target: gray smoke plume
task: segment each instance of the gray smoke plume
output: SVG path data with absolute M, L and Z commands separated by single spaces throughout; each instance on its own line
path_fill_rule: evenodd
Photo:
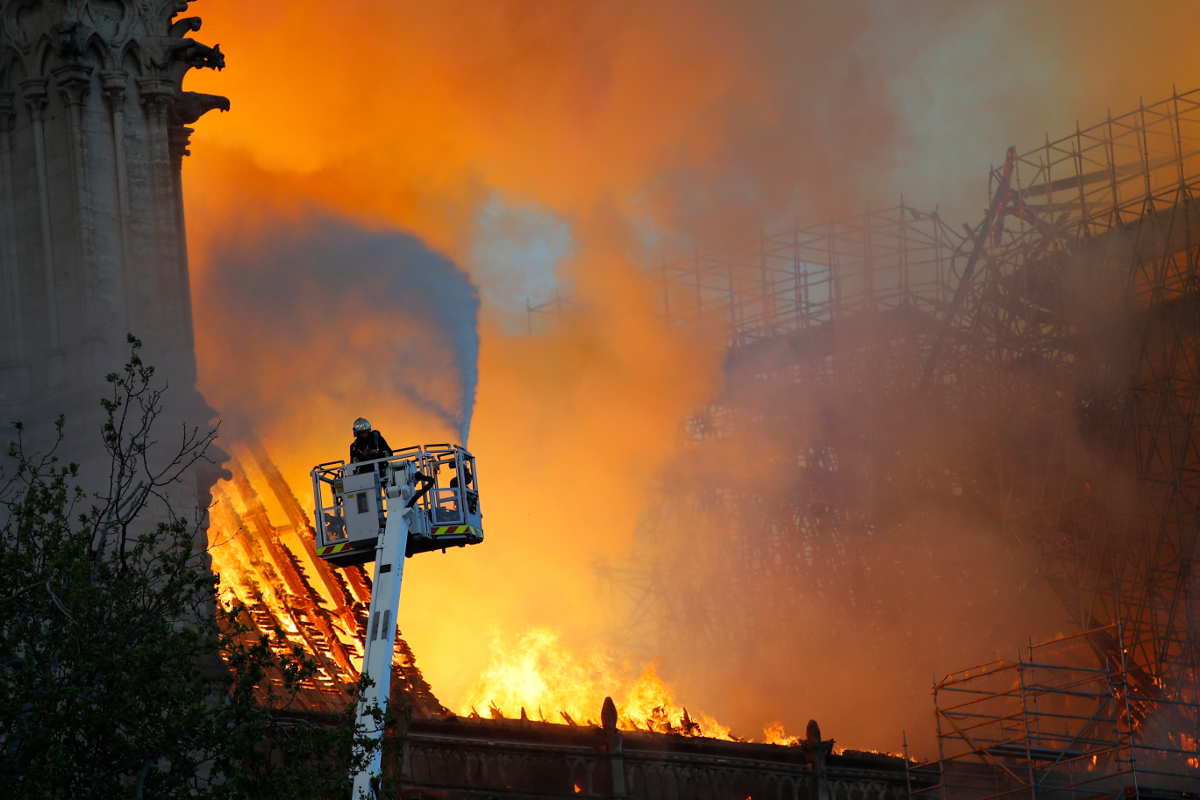
M 322 215 L 291 223 L 282 221 L 264 231 L 256 232 L 252 243 L 229 241 L 214 254 L 214 272 L 206 276 L 206 293 L 218 301 L 227 332 L 237 331 L 224 348 L 248 370 L 263 372 L 263 362 L 273 355 L 275 362 L 312 359 L 317 363 L 295 364 L 299 375 L 319 370 L 322 384 L 303 388 L 339 398 L 359 386 L 400 397 L 433 415 L 467 442 L 478 380 L 478 293 L 467 274 L 416 237 L 401 232 L 368 230 L 344 218 Z M 280 388 L 255 386 L 245 405 L 263 407 Z

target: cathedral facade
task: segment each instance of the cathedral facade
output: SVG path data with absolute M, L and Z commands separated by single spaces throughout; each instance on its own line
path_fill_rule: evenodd
M 98 400 L 111 392 L 103 379 L 129 359 L 128 333 L 145 341 L 142 357 L 170 387 L 166 420 L 204 427 L 214 416 L 195 389 L 196 376 L 181 175 L 192 123 L 209 110 L 230 108 L 225 98 L 182 91 L 183 77 L 193 68 L 222 69 L 225 60 L 218 47 L 209 47 L 189 36 L 200 28 L 199 18 L 183 16 L 190 4 L 181 0 L 1 0 L 0 5 L 0 412 L 5 422 L 22 419 L 34 447 L 47 447 L 51 420 L 66 415 L 65 456 L 81 464 L 85 485 L 101 485 L 106 459 L 99 432 L 104 416 Z M 212 478 L 201 478 L 197 496 L 185 487 L 179 502 L 191 505 L 204 497 Z

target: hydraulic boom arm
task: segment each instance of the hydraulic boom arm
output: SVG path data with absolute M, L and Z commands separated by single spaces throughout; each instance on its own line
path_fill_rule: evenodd
M 374 575 L 366 635 L 362 673 L 371 680 L 360 701 L 358 720 L 374 738 L 381 738 L 382 730 L 370 712 L 375 709 L 386 710 L 390 697 L 391 671 L 396 635 L 396 622 L 412 508 L 406 505 L 414 493 L 414 471 L 411 464 L 401 464 L 392 470 L 386 485 L 388 499 L 400 501 L 390 505 L 392 512 L 388 514 L 383 534 L 379 537 L 376 550 Z M 375 797 L 377 787 L 371 784 L 381 773 L 382 759 L 381 748 L 376 748 L 369 764 L 355 776 L 352 795 L 355 799 Z
M 428 445 L 407 448 L 384 458 L 350 464 L 339 461 L 319 465 L 312 470 L 315 503 L 317 555 L 336 566 L 350 566 L 374 560 L 373 584 L 364 638 L 363 676 L 370 680 L 358 704 L 357 719 L 368 735 L 379 741 L 384 734 L 376 712 L 388 709 L 402 579 L 406 556 L 480 543 L 483 537 L 474 456 L 457 445 Z M 382 770 L 382 748 L 376 747 L 368 764 L 353 776 L 353 800 L 370 800 L 378 795 L 378 783 Z

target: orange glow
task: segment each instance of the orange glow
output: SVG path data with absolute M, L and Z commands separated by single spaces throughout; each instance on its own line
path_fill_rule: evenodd
M 192 73 L 187 89 L 229 95 L 234 111 L 198 123 L 185 175 L 201 391 L 223 414 L 252 421 L 293 487 L 303 487 L 312 464 L 343 455 L 350 420 L 366 414 L 396 445 L 446 439 L 448 430 L 395 395 L 360 354 L 402 336 L 428 341 L 409 321 L 370 312 L 305 289 L 291 329 L 276 339 L 245 330 L 271 293 L 233 305 L 214 278 L 229 247 L 255 262 L 271 256 L 267 229 L 306 230 L 313 215 L 337 214 L 370 231 L 409 230 L 470 272 L 485 294 L 505 282 L 473 253 L 480 210 L 490 200 L 554 216 L 569 225 L 571 249 L 552 272 L 574 299 L 551 336 L 514 336 L 505 309 L 483 307 L 477 412 L 470 442 L 478 461 L 487 541 L 474 551 L 416 558 L 406 576 L 401 614 L 405 633 L 440 696 L 458 707 L 487 665 L 489 630 L 516 641 L 527 619 L 562 630 L 580 642 L 598 640 L 627 609 L 599 603 L 592 565 L 624 555 L 658 472 L 680 445 L 680 429 L 688 411 L 710 394 L 719 364 L 718 342 L 687 339 L 664 328 L 656 318 L 654 289 L 639 276 L 659 232 L 684 223 L 682 181 L 729 185 L 696 208 L 712 240 L 736 235 L 770 209 L 789 205 L 803 183 L 824 212 L 837 209 L 845 182 L 831 178 L 879 158 L 891 127 L 886 112 L 831 101 L 834 92 L 874 95 L 879 87 L 855 71 L 816 84 L 796 78 L 787 88 L 790 116 L 813 94 L 823 125 L 844 129 L 831 148 L 827 128 L 781 123 L 772 83 L 755 39 L 774 35 L 772 19 L 718 4 L 361 3 L 346 12 L 312 0 L 264 0 L 250 8 L 232 0 L 205 0 L 202 40 L 220 42 L 230 64 L 222 73 Z M 861 32 L 867 20 L 853 13 L 837 31 L 785 49 L 820 65 Z M 342 326 L 360 351 L 338 352 L 326 327 Z M 747 174 L 759 185 L 747 194 Z
M 274 466 L 260 448 L 225 443 L 231 457 L 232 480 L 221 482 L 214 488 L 208 535 L 212 570 L 220 577 L 218 603 L 227 610 L 238 604 L 250 611 L 245 621 L 272 639 L 277 624 L 288 644 L 300 646 L 317 660 L 318 674 L 303 687 L 312 693 L 301 700 L 323 710 L 329 702 L 317 696 L 323 691 L 336 701 L 338 693 L 348 693 L 359 674 L 363 652 L 362 622 L 370 592 L 359 572 L 336 575 L 328 565 L 316 558 L 304 513 L 288 486 L 274 476 Z M 278 650 L 287 646 L 282 642 L 274 643 Z
M 454 708 L 490 706 L 478 688 L 496 666 L 493 631 L 510 655 L 529 630 L 556 630 L 572 654 L 621 641 L 611 632 L 630 609 L 599 590 L 594 567 L 627 555 L 661 469 L 681 447 L 679 431 L 689 411 L 710 396 L 720 376 L 719 341 L 689 339 L 659 324 L 653 287 L 639 273 L 679 236 L 701 249 L 755 233 L 769 219 L 821 220 L 903 192 L 932 208 L 947 186 L 977 202 L 982 175 L 999 142 L 1025 141 L 1170 89 L 1200 84 L 1200 61 L 1167 64 L 1171 53 L 1191 53 L 1192 21 L 1160 26 L 1176 47 L 1149 36 L 1151 12 L 1134 4 L 1089 15 L 1048 10 L 1018 36 L 1019 16 L 962 10 L 918 31 L 923 11 L 895 10 L 914 25 L 877 22 L 885 7 L 857 3 L 612 2 L 590 3 L 363 0 L 346 6 L 311 0 L 205 0 L 192 9 L 205 20 L 198 38 L 228 53 L 227 70 L 190 73 L 185 89 L 230 96 L 233 110 L 198 122 L 184 174 L 201 392 L 229 420 L 244 422 L 260 434 L 307 514 L 308 469 L 315 463 L 345 456 L 351 420 L 365 414 L 398 446 L 451 437 L 443 422 L 398 395 L 369 355 L 402 340 L 437 353 L 436 335 L 386 310 L 328 297 L 296 275 L 300 300 L 283 325 L 255 326 L 257 311 L 273 306 L 273 292 L 230 298 L 219 281 L 229 251 L 252 265 L 270 260 L 278 234 L 305 237 L 316 219 L 329 215 L 370 232 L 408 231 L 467 272 L 485 297 L 510 291 L 512 279 L 481 244 L 481 211 L 489 204 L 562 222 L 571 245 L 545 272 L 572 299 L 551 333 L 524 335 L 522 311 L 485 301 L 481 311 L 478 399 L 469 445 L 477 457 L 487 540 L 477 548 L 413 558 L 405 574 L 400 622 L 439 698 Z M 744 676 L 696 677 L 662 653 L 662 673 L 733 726 L 752 730 L 773 717 L 830 719 L 840 737 L 874 742 L 928 718 L 927 698 L 882 676 L 884 660 L 839 641 L 827 648 L 837 659 L 758 658 L 758 665 L 787 665 L 790 684 Z M 604 686 L 585 673 L 570 699 L 544 699 L 544 714 L 596 719 L 604 695 L 637 697 L 679 712 L 653 670 Z M 214 554 L 225 599 L 252 597 L 260 586 L 271 603 L 288 599 L 235 543 Z M 544 695 L 515 688 L 495 701 L 514 716 Z M 1127 38 L 1147 43 L 1121 59 L 1110 57 Z M 847 704 L 870 702 L 878 713 L 848 715 Z M 236 509 L 236 491 L 224 486 L 217 499 Z M 936 174 L 937 187 L 896 182 Z M 222 434 L 225 450 L 240 444 L 233 427 Z M 652 715 L 643 702 L 634 715 L 643 729 Z M 1074 107 L 1059 107 L 1075 89 L 1085 95 Z M 858 633 L 844 620 L 821 627 Z M 354 287 L 354 263 L 338 265 Z M 973 50 L 984 61 L 956 67 Z M 353 352 L 327 333 L 341 329 Z M 906 114 L 924 121 L 905 129 Z
M 512 645 L 498 637 L 492 641 L 492 661 L 469 692 L 460 712 L 466 716 L 485 708 L 495 717 L 515 718 L 522 715 L 554 722 L 598 724 L 605 696 L 612 696 L 618 713 L 618 727 L 627 730 L 646 730 L 730 740 L 730 730 L 707 715 L 691 713 L 674 702 L 671 688 L 659 678 L 653 665 L 646 665 L 638 675 L 629 666 L 598 650 L 583 655 L 565 646 L 556 633 L 545 628 L 535 627 L 528 630 Z
M 786 732 L 782 723 L 778 721 L 773 721 L 764 728 L 764 743 L 786 746 L 792 746 L 800 744 L 802 738 L 798 736 L 789 736 Z

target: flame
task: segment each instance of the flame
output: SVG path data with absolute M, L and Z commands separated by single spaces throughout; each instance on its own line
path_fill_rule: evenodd
M 362 628 L 370 589 L 360 571 L 334 571 L 316 556 L 308 517 L 262 447 L 251 437 L 248 441 L 229 444 L 231 478 L 214 486 L 207 545 L 212 569 L 219 579 L 217 602 L 225 609 L 241 604 L 258 632 L 272 637 L 276 650 L 296 644 L 316 660 L 319 673 L 302 686 L 307 693 L 300 701 L 317 709 L 335 707 L 347 699 L 351 685 L 357 680 L 363 652 Z M 276 629 L 284 634 L 282 642 L 275 638 Z
M 780 721 L 776 720 L 768 724 L 764 729 L 764 743 L 773 744 L 784 746 L 795 746 L 801 744 L 802 738 L 798 736 L 789 736 Z
M 265 635 L 281 630 L 285 639 L 274 646 L 298 645 L 316 659 L 321 672 L 306 685 L 309 705 L 321 706 L 321 695 L 342 695 L 357 676 L 362 657 L 363 614 L 369 599 L 369 588 L 358 570 L 335 572 L 316 556 L 306 515 L 266 452 L 253 436 L 230 447 L 232 479 L 221 481 L 213 488 L 208 547 L 212 568 L 219 578 L 218 602 L 227 609 L 238 603 L 248 608 L 254 625 Z M 662 680 L 651 662 L 635 675 L 629 664 L 596 649 L 581 656 L 563 644 L 558 633 L 546 627 L 531 627 L 514 641 L 496 637 L 491 644 L 492 661 L 474 685 L 462 710 L 463 716 L 478 716 L 477 708 L 485 708 L 492 718 L 527 717 L 530 708 L 544 721 L 595 725 L 606 696 L 617 698 L 618 728 L 737 741 L 728 728 L 707 714 L 693 714 L 675 701 L 673 688 Z M 765 743 L 796 746 L 802 739 L 787 734 L 781 722 L 774 721 L 763 730 Z M 398 665 L 416 669 L 410 654 L 398 653 Z
M 364 617 L 370 590 L 358 569 L 335 571 L 316 556 L 307 515 L 261 445 L 252 434 L 229 446 L 232 477 L 213 487 L 208 553 L 219 580 L 218 602 L 227 609 L 238 603 L 248 608 L 252 622 L 262 634 L 284 633 L 276 648 L 298 645 L 317 660 L 320 673 L 305 685 L 308 705 L 321 707 L 323 695 L 345 697 L 361 666 Z M 596 724 L 605 695 L 623 696 L 617 707 L 619 727 L 732 740 L 729 730 L 707 715 L 694 716 L 673 701 L 671 688 L 661 680 L 650 664 L 634 679 L 626 666 L 598 652 L 579 659 L 562 645 L 557 634 L 546 628 L 532 628 L 510 645 L 497 638 L 493 643 L 493 663 L 477 682 L 464 714 L 475 714 L 474 706 L 486 707 L 493 719 L 525 714 L 525 708 L 537 708 L 540 718 L 572 724 Z M 416 670 L 405 644 L 397 650 L 397 666 Z
M 468 694 L 461 711 L 464 715 L 478 714 L 477 708 L 487 708 L 493 718 L 528 716 L 533 709 L 542 720 L 596 724 L 606 696 L 613 696 L 618 714 L 618 727 L 625 730 L 643 730 L 733 740 L 730 729 L 706 714 L 693 714 L 674 701 L 672 688 L 659 677 L 653 664 L 645 665 L 636 677 L 628 664 L 598 650 L 582 654 L 573 652 L 562 643 L 557 633 L 545 627 L 532 627 L 511 643 L 497 637 L 491 642 L 492 661 Z
M 703 360 L 667 347 L 649 315 L 638 325 L 638 290 L 610 277 L 624 262 L 593 257 L 597 241 L 633 248 L 679 229 L 723 240 L 739 229 L 728 221 L 791 213 L 793 194 L 824 216 L 860 198 L 908 188 L 944 202 L 966 170 L 961 193 L 975 208 L 976 177 L 994 148 L 980 131 L 1037 132 L 1048 119 L 1096 119 L 1109 103 L 1196 80 L 1189 34 L 1183 3 L 1131 4 L 1093 15 L 1046 9 L 1046 30 L 1085 30 L 1054 48 L 1038 48 L 1024 18 L 980 3 L 937 23 L 901 4 L 577 3 L 320 3 L 313 0 L 205 0 L 203 37 L 229 52 L 228 70 L 190 73 L 187 88 L 231 96 L 234 112 L 204 119 L 184 168 L 202 390 L 214 407 L 254 419 L 299 487 L 309 465 L 343 449 L 348 421 L 373 406 L 413 429 L 412 422 L 357 360 L 280 325 L 277 339 L 245 334 L 249 313 L 228 322 L 217 312 L 234 300 L 211 289 L 217 245 L 236 247 L 283 218 L 303 232 L 309 207 L 333 208 L 372 227 L 403 227 L 470 267 L 485 290 L 507 276 L 493 264 L 472 264 L 481 206 L 493 200 L 565 218 L 581 258 L 555 271 L 603 296 L 587 298 L 599 323 L 572 318 L 563 327 L 576 341 L 511 342 L 498 330 L 485 330 L 475 448 L 481 457 L 491 542 L 479 554 L 445 559 L 436 575 L 405 588 L 412 613 L 405 626 L 439 688 L 458 701 L 484 666 L 478 631 L 535 619 L 594 636 L 605 623 L 587 572 L 598 558 L 623 553 L 654 471 L 673 445 L 668 437 L 705 389 Z M 844 714 L 842 736 L 898 729 L 906 719 L 908 684 L 879 680 L 872 657 L 848 657 L 825 666 L 812 659 L 777 713 L 839 714 L 854 697 L 875 707 L 874 714 Z M 287 312 L 308 330 L 363 326 L 362 311 L 316 303 Z M 742 684 L 750 695 L 772 683 L 770 668 L 802 658 L 760 658 Z M 224 598 L 255 594 L 230 563 Z M 273 305 L 269 294 L 249 298 L 254 312 Z M 604 226 L 612 215 L 622 223 L 611 237 Z

